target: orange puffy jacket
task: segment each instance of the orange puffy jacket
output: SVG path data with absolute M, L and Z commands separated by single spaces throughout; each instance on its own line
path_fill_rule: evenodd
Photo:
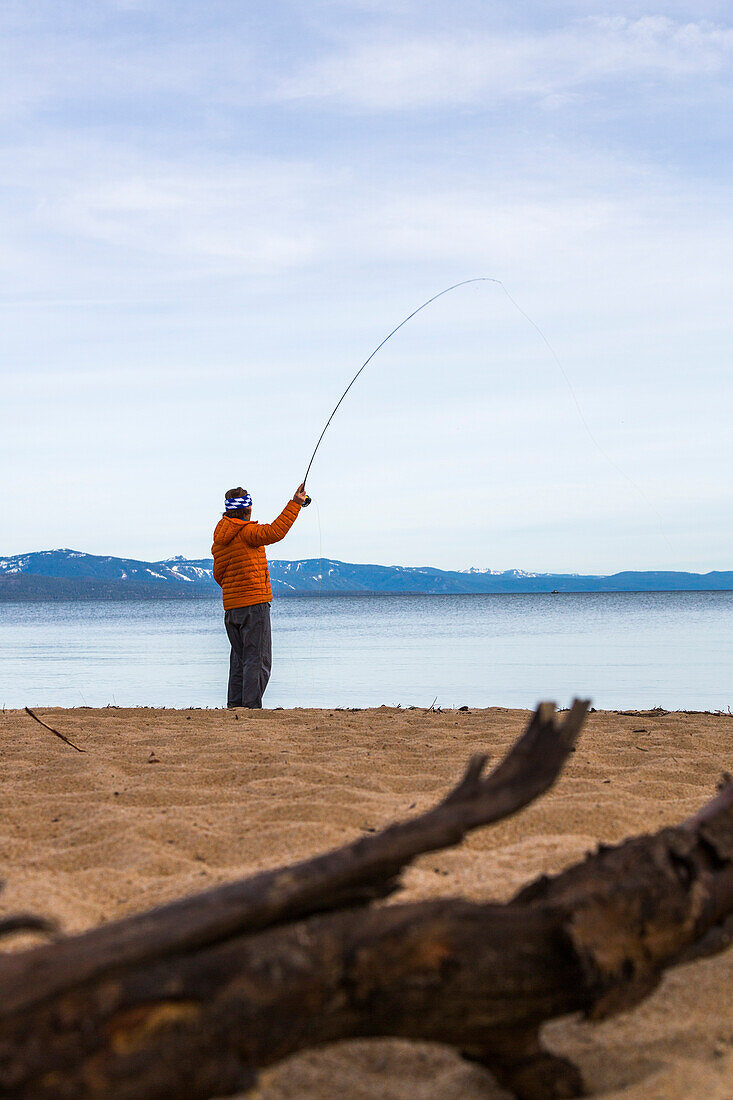
M 225 610 L 272 601 L 272 595 L 265 546 L 282 540 L 288 532 L 298 515 L 301 505 L 291 500 L 272 524 L 265 524 L 223 516 L 215 528 L 212 550 L 214 560 L 213 577 L 223 590 L 223 603 Z

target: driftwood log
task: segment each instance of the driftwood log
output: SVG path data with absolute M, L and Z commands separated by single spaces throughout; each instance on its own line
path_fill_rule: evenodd
M 733 936 L 733 784 L 729 782 L 696 816 L 679 826 L 604 848 L 555 877 L 536 880 L 505 906 L 450 899 L 410 904 L 375 904 L 398 890 L 400 871 L 420 854 L 458 844 L 468 831 L 512 815 L 550 787 L 559 774 L 584 722 L 588 704 L 578 701 L 562 720 L 550 704 L 541 704 L 524 734 L 494 771 L 484 777 L 485 756 L 472 759 L 462 780 L 442 802 L 422 815 L 308 861 L 223 887 L 56 942 L 0 955 L 0 1095 L 11 1100 L 139 1100 L 225 1096 L 254 1087 L 259 1070 L 296 1051 L 354 1037 L 399 1037 L 444 1042 L 489 1069 L 508 1090 L 528 1100 L 583 1095 L 583 1083 L 574 1065 L 542 1049 L 538 1029 L 552 1017 L 579 1011 L 595 1020 L 633 1006 L 654 989 L 666 968 L 727 948 Z M 0 925 L 0 932 L 44 925 L 38 918 L 19 916 Z

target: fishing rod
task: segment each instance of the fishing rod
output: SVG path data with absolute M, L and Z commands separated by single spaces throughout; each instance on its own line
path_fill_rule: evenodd
M 469 284 L 481 282 L 492 282 L 506 290 L 499 279 L 488 277 L 475 277 L 452 285 L 429 298 L 402 320 L 373 350 L 350 381 L 327 420 L 311 455 L 303 481 L 303 485 L 305 486 L 311 467 L 324 437 L 336 413 L 350 390 L 361 374 L 381 348 L 406 324 L 425 308 L 441 297 L 458 288 Z M 310 496 L 306 496 L 304 507 L 310 506 L 311 501 Z
M 419 313 L 441 297 L 461 287 L 472 284 L 490 282 L 500 287 L 514 308 L 534 329 L 548 349 L 568 388 L 585 431 L 595 448 L 612 468 L 623 477 L 656 516 L 660 526 L 660 532 L 666 543 L 671 548 L 670 543 L 663 528 L 663 519 L 657 508 L 644 491 L 626 472 L 602 446 L 591 429 L 572 383 L 559 357 L 544 332 L 516 301 L 500 279 L 493 277 L 475 277 L 451 285 L 428 299 L 415 309 L 390 331 L 371 353 L 355 374 L 340 397 L 324 426 L 309 461 L 303 483 L 304 488 L 311 468 L 322 441 L 336 413 L 350 390 L 361 374 L 381 348 L 405 325 Z M 304 506 L 310 505 L 311 497 L 307 495 Z

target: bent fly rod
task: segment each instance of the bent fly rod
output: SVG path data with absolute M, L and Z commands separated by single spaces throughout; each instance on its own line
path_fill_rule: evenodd
M 425 308 L 441 297 L 458 288 L 469 284 L 481 282 L 491 282 L 500 286 L 507 292 L 499 279 L 487 277 L 476 277 L 459 282 L 448 287 L 433 296 L 424 302 L 414 310 L 389 332 L 387 336 L 377 345 L 355 374 L 341 395 L 324 426 L 318 439 L 309 461 L 303 481 L 303 485 L 305 486 L 311 468 L 322 441 L 336 413 L 350 390 L 369 363 L 380 350 L 400 329 Z M 304 507 L 311 503 L 311 498 L 307 495 Z
M 421 304 L 396 325 L 373 350 L 352 378 L 333 409 L 321 432 L 309 461 L 303 481 L 304 488 L 314 460 L 324 437 L 336 413 L 347 395 L 359 377 L 374 357 L 391 338 L 414 317 L 438 299 L 459 288 L 471 284 L 489 282 L 499 286 L 519 314 L 529 323 L 539 336 L 549 351 L 569 390 L 578 414 L 587 435 L 597 450 L 613 469 L 631 485 L 655 515 L 660 525 L 660 532 L 669 546 L 669 541 L 663 529 L 663 519 L 658 510 L 644 491 L 604 449 L 592 431 L 571 381 L 561 361 L 550 342 L 542 330 L 536 323 L 520 306 L 500 279 L 493 277 L 475 277 L 461 281 L 442 290 Z M 310 496 L 306 496 L 304 507 L 312 502 Z

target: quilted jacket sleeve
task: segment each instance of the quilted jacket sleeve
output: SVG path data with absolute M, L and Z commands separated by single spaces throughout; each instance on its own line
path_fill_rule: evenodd
M 243 529 L 241 538 L 249 545 L 254 547 L 269 545 L 281 541 L 288 532 L 298 515 L 301 506 L 291 499 L 285 507 L 279 516 L 270 524 L 249 523 Z

